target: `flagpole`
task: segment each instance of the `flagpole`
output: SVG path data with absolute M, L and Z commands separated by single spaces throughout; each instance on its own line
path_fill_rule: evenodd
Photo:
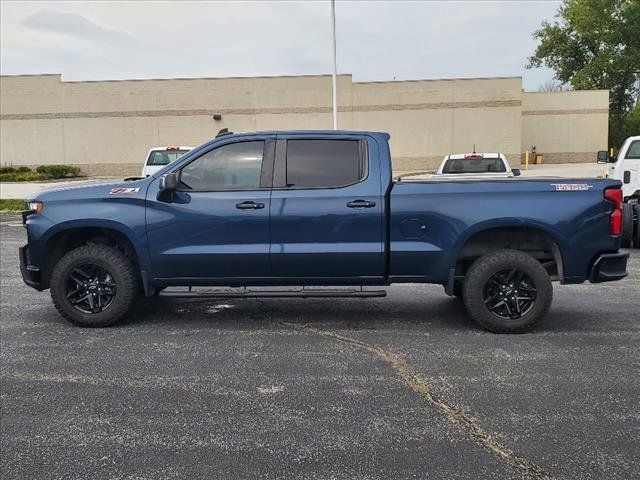
M 337 70 L 336 47 L 336 38 L 335 15 L 335 0 L 331 0 L 331 9 L 332 31 L 332 50 L 333 62 L 332 85 L 333 128 L 334 130 L 338 130 L 337 113 Z

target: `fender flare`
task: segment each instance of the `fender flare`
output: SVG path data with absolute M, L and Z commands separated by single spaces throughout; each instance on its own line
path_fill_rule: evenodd
M 95 218 L 90 219 L 79 219 L 69 220 L 55 224 L 41 236 L 42 245 L 46 245 L 55 235 L 75 229 L 90 228 L 101 228 L 116 231 L 126 237 L 133 247 L 137 257 L 140 269 L 148 271 L 150 267 L 150 259 L 147 251 L 140 242 L 146 242 L 146 228 L 139 234 L 126 225 L 120 222 L 112 220 Z
M 493 219 L 478 223 L 473 225 L 459 235 L 458 239 L 452 247 L 449 262 L 449 270 L 454 269 L 463 247 L 474 235 L 489 230 L 515 228 L 522 229 L 537 230 L 549 236 L 555 243 L 558 248 L 562 263 L 565 264 L 568 247 L 566 239 L 556 230 L 547 224 L 531 219 L 522 219 L 506 217 L 506 218 Z

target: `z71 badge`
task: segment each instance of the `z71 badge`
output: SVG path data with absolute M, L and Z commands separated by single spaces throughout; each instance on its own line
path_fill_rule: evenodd
M 131 188 L 124 188 L 120 187 L 122 188 L 114 188 L 108 193 L 111 195 L 127 194 L 131 194 L 138 193 L 140 189 L 139 187 Z
M 549 184 L 557 191 L 586 191 L 594 187 L 593 185 L 585 184 Z

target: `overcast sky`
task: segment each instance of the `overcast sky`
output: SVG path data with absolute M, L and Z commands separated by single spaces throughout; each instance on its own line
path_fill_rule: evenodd
M 330 26 L 330 0 L 312 1 L 198 2 L 114 2 L 1 2 L 1 73 L 6 74 L 61 73 L 65 80 L 320 74 L 331 73 Z M 552 20 L 559 5 L 559 1 L 355 1 L 337 0 L 338 73 L 352 73 L 355 81 L 372 81 L 495 76 L 523 76 L 525 90 L 535 90 L 553 75 L 548 69 L 526 70 L 523 65 L 536 46 L 531 34 L 544 19 Z

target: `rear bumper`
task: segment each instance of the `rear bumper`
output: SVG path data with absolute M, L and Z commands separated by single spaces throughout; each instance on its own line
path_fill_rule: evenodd
M 27 285 L 39 291 L 44 290 L 41 283 L 41 273 L 39 267 L 34 266 L 29 264 L 29 257 L 28 244 L 19 248 L 20 269 L 23 280 Z
M 591 268 L 589 279 L 591 283 L 598 283 L 610 281 L 620 280 L 628 275 L 627 268 L 627 261 L 629 256 L 629 252 L 618 252 L 620 253 L 602 254 L 597 257 Z

